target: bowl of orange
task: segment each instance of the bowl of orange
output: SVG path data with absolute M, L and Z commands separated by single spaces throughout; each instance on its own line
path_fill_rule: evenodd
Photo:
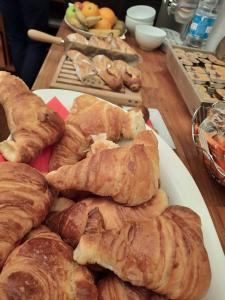
M 115 36 L 120 36 L 124 34 L 125 30 L 125 25 L 123 21 L 119 20 L 112 9 L 108 7 L 98 7 L 98 5 L 93 2 L 87 1 L 81 2 L 69 3 L 66 12 L 64 19 L 66 23 L 72 30 L 80 33 L 88 37 L 92 35 L 105 36 L 109 34 L 113 34 Z

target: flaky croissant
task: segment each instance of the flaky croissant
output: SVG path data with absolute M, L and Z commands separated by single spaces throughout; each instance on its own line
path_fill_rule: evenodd
M 72 256 L 72 248 L 62 241 L 60 237 L 43 226 L 29 233 L 28 239 L 11 253 L 6 262 L 0 275 L 0 300 L 14 300 L 18 299 L 23 300 L 68 300 L 85 300 L 90 299 L 97 300 L 97 290 L 91 275 L 86 267 L 80 266 L 73 261 Z
M 100 213 L 97 208 L 90 212 L 84 235 L 82 236 L 73 256 L 76 261 L 81 264 L 97 264 L 111 270 L 123 280 L 137 286 L 142 286 L 152 290 L 157 293 L 167 296 L 169 299 L 196 300 L 202 299 L 207 292 L 211 281 L 211 272 L 207 253 L 204 247 L 200 219 L 192 210 L 181 206 L 169 206 L 162 215 L 145 222 L 129 223 L 119 230 L 108 230 L 104 228 L 104 222 Z
M 123 81 L 121 72 L 115 67 L 114 66 L 112 61 L 106 56 L 102 54 L 100 54 L 95 56 L 94 56 L 92 60 L 93 65 L 95 68 L 97 72 L 97 73 L 106 84 L 113 90 L 119 90 L 121 89 L 123 85 Z
M 110 45 L 111 49 L 116 49 L 116 50 L 124 53 L 137 55 L 137 52 L 129 45 L 119 37 L 116 37 L 112 35 L 108 35 L 105 39 Z
M 144 221 L 159 215 L 165 210 L 168 205 L 168 200 L 165 191 L 159 190 L 156 196 L 144 204 L 133 207 L 122 206 L 111 200 L 106 198 L 88 198 L 76 203 L 65 198 L 61 198 L 57 199 L 54 208 L 54 212 L 51 213 L 47 220 L 47 224 L 50 229 L 57 233 L 72 246 L 77 245 L 81 236 L 84 232 L 88 217 L 88 213 L 92 210 L 97 207 L 103 216 L 105 227 L 107 229 L 121 229 L 126 222 L 140 221 Z
M 130 89 L 133 91 L 139 91 L 141 87 L 141 73 L 139 69 L 135 67 L 129 65 L 129 64 L 122 60 L 114 60 L 112 63 L 114 67 L 120 70 L 123 80 L 124 84 Z
M 146 202 L 150 199 L 157 193 L 159 181 L 159 157 L 156 137 L 152 131 L 144 131 L 137 135 L 132 145 L 99 151 L 91 155 L 74 165 L 64 166 L 55 171 L 48 173 L 46 177 L 50 185 L 60 191 L 62 190 L 71 189 L 86 191 L 102 196 L 111 196 L 116 202 L 132 206 L 138 205 Z
M 93 65 L 92 61 L 86 56 L 80 52 L 76 50 L 70 50 L 68 51 L 67 52 L 67 57 L 71 60 L 75 70 L 75 72 L 80 81 L 87 85 L 99 88 L 103 88 L 105 85 L 104 81 L 98 75 L 96 70 Z
M 38 226 L 45 218 L 49 211 L 53 198 L 45 179 L 38 171 L 27 165 L 22 163 L 2 162 L 0 165 L 0 268 L 1 268 L 5 260 L 11 251 L 16 247 L 16 243 L 21 239 L 34 227 Z
M 157 295 L 150 291 L 146 289 L 138 287 L 136 287 L 124 282 L 118 278 L 118 277 L 113 274 L 111 274 L 99 281 L 97 286 L 98 288 L 98 300 L 152 300 L 164 300 L 168 299 L 166 297 Z
M 107 138 L 113 141 L 118 141 L 122 136 L 126 138 L 132 138 L 145 129 L 144 119 L 141 112 L 127 112 L 116 106 L 106 101 L 102 100 L 90 95 L 83 95 L 76 98 L 70 113 L 66 121 L 66 126 L 64 135 L 60 142 L 56 146 L 53 152 L 50 162 L 49 169 L 54 170 L 64 165 L 74 164 L 85 156 L 89 147 L 91 140 L 91 135 L 95 135 L 101 133 L 106 133 Z
M 55 113 L 52 109 L 48 108 L 41 98 L 31 92 L 22 80 L 6 72 L 0 72 L 0 103 L 3 107 L 5 112 L 9 129 L 11 133 L 12 140 L 4 141 L 0 143 L 0 152 L 7 160 L 17 162 L 29 162 L 37 157 L 44 148 L 58 141 L 63 134 L 64 128 L 64 122 L 57 113 Z

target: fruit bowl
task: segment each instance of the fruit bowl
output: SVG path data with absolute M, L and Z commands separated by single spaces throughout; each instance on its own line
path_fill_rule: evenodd
M 112 34 L 115 36 L 122 36 L 126 33 L 125 25 L 123 21 L 117 19 L 116 15 L 114 13 L 110 8 L 106 7 L 98 8 L 97 4 L 87 1 L 82 2 L 69 3 L 64 19 L 65 23 L 74 31 L 80 33 L 86 37 L 90 37 L 91 35 L 106 36 Z

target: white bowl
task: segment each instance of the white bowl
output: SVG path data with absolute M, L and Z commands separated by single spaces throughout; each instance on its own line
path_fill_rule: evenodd
M 126 27 L 132 36 L 133 34 L 134 36 L 135 31 L 135 27 L 138 25 L 153 25 L 154 20 L 153 20 L 149 22 L 141 22 L 133 19 L 126 15 L 125 22 Z
M 165 38 L 166 36 L 166 32 L 163 30 L 159 28 L 153 26 L 145 25 L 137 25 L 135 28 L 135 38 L 137 42 L 141 49 L 148 51 L 152 50 L 160 46 Z
M 130 7 L 127 11 L 127 16 L 128 16 L 133 19 L 137 21 L 144 22 L 144 23 L 148 23 L 152 21 L 154 22 L 155 15 L 156 13 L 155 9 L 149 6 L 143 5 L 135 5 L 137 6 Z

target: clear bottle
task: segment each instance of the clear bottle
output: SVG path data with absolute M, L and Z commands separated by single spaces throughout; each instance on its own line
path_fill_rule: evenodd
M 175 10 L 175 21 L 182 24 L 187 24 L 191 21 L 194 14 L 198 6 L 199 0 L 180 0 L 177 2 L 177 6 Z
M 185 43 L 189 46 L 196 47 L 200 47 L 204 46 L 209 35 L 212 29 L 215 22 L 217 16 L 218 0 L 201 0 L 199 3 L 198 7 L 192 21 L 187 33 Z

